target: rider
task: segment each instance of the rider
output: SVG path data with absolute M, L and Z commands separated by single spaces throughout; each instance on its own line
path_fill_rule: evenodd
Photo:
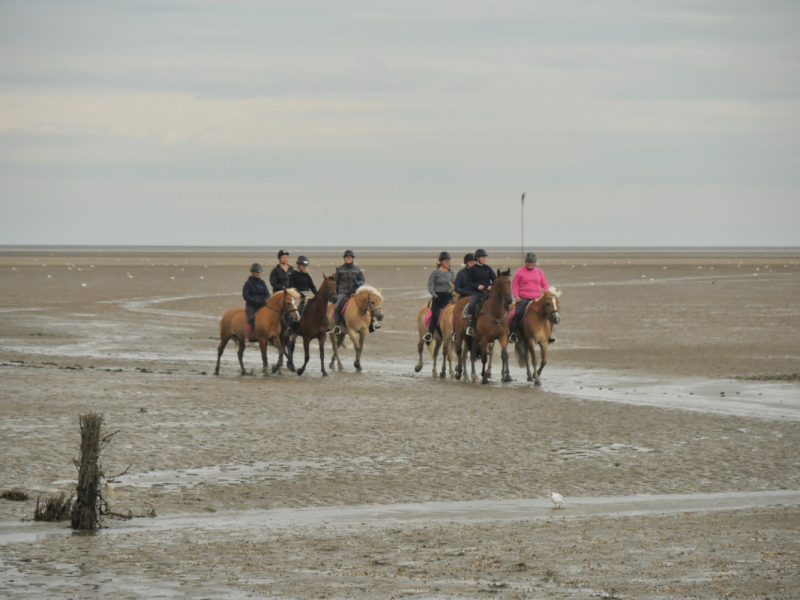
M 454 285 L 456 294 L 457 292 L 460 298 L 462 298 L 470 296 L 470 292 L 466 287 L 466 280 L 467 270 L 475 264 L 475 256 L 471 253 L 469 253 L 464 256 L 464 268 L 460 270 L 456 276 Z
M 514 317 L 509 325 L 510 334 L 509 342 L 518 342 L 517 331 L 521 320 L 525 313 L 525 308 L 529 303 L 538 299 L 542 294 L 542 290 L 547 291 L 549 287 L 544 273 L 537 266 L 537 254 L 530 252 L 525 255 L 525 265 L 517 270 L 512 280 L 512 291 L 516 304 Z M 551 335 L 549 343 L 555 343 L 555 338 Z
M 432 297 L 430 306 L 431 314 L 429 325 L 429 330 L 423 337 L 426 344 L 430 344 L 437 326 L 439 312 L 452 301 L 453 286 L 455 279 L 455 274 L 451 271 L 450 266 L 451 258 L 449 252 L 440 252 L 438 259 L 437 268 L 431 272 L 428 282 L 428 290 Z
M 261 279 L 262 267 L 259 263 L 255 263 L 250 267 L 251 275 L 243 286 L 243 297 L 246 303 L 246 312 L 247 322 L 245 328 L 245 342 L 249 339 L 251 330 L 254 325 L 254 316 L 256 311 L 265 304 L 270 295 L 269 291 L 265 282 Z
M 317 292 L 316 286 L 314 284 L 311 276 L 308 272 L 309 261 L 305 256 L 299 255 L 296 261 L 297 269 L 292 271 L 288 278 L 288 283 L 287 287 L 290 287 L 301 293 L 302 299 L 299 309 L 299 314 L 303 314 L 307 300 L 307 295 L 315 296 Z M 292 329 L 296 329 L 299 323 L 294 323 L 293 326 L 287 327 L 284 334 L 288 340 L 290 338 Z
M 274 293 L 284 290 L 289 287 L 289 277 L 295 271 L 289 264 L 289 252 L 282 249 L 278 251 L 278 258 L 279 262 L 271 272 L 270 277 L 270 284 Z
M 474 255 L 477 262 L 471 267 L 467 269 L 466 282 L 465 287 L 470 293 L 470 298 L 467 309 L 466 323 L 467 327 L 466 331 L 466 335 L 474 335 L 473 324 L 475 320 L 475 307 L 484 294 L 491 290 L 492 285 L 496 278 L 494 270 L 486 264 L 488 253 L 483 249 L 477 249 Z
M 348 297 L 356 292 L 357 288 L 365 282 L 365 278 L 362 271 L 354 264 L 354 252 L 351 250 L 346 250 L 343 255 L 344 263 L 336 269 L 335 276 L 335 280 L 337 287 L 337 301 L 334 313 L 335 322 L 335 326 L 332 333 L 337 334 L 341 334 L 340 323 L 340 314 L 345 301 Z

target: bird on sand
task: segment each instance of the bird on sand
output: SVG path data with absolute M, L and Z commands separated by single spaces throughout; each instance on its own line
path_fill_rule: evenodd
M 561 508 L 564 501 L 565 497 L 558 493 L 555 493 L 548 489 L 547 497 L 551 499 L 557 509 Z

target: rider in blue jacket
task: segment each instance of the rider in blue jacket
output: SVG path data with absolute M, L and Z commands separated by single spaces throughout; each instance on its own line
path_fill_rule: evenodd
M 247 322 L 245 328 L 245 341 L 249 340 L 251 330 L 254 325 L 254 318 L 255 312 L 265 304 L 270 295 L 269 291 L 266 284 L 261 277 L 263 270 L 262 266 L 258 263 L 254 263 L 251 267 L 251 276 L 246 282 L 243 287 L 243 297 L 246 303 L 246 312 Z
M 455 292 L 462 298 L 470 296 L 470 292 L 466 287 L 466 280 L 467 270 L 475 264 L 475 256 L 471 253 L 469 253 L 464 256 L 464 261 L 465 267 L 458 272 L 455 279 L 454 286 Z

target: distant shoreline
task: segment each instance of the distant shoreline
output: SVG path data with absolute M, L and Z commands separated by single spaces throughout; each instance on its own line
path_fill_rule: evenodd
M 121 245 L 117 246 L 99 245 L 0 245 L 0 253 L 32 252 L 87 253 L 201 253 L 276 253 L 280 246 L 193 246 L 147 245 L 137 246 Z M 529 246 L 524 250 L 542 253 L 632 254 L 653 253 L 660 254 L 701 253 L 739 253 L 743 252 L 760 253 L 800 253 L 800 246 L 589 246 Z M 465 253 L 475 250 L 471 246 L 347 246 L 357 253 L 382 254 L 396 254 L 400 253 L 419 254 L 436 253 L 444 249 L 452 253 Z M 346 246 L 313 246 L 294 245 L 285 247 L 296 255 L 302 252 L 327 254 L 341 252 Z M 488 253 L 515 253 L 520 251 L 519 246 L 485 246 Z

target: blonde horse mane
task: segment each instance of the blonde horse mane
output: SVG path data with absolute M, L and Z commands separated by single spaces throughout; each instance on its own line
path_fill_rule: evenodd
M 357 295 L 362 293 L 367 292 L 371 293 L 377 296 L 383 301 L 383 296 L 379 290 L 371 286 L 367 285 L 363 285 L 358 288 L 356 293 Z
M 300 299 L 301 298 L 301 294 L 294 288 L 286 288 L 284 291 L 289 294 L 292 298 L 296 299 Z
M 551 286 L 548 290 L 549 293 L 553 294 L 556 298 L 560 298 L 562 294 L 561 290 L 559 288 L 553 287 Z

